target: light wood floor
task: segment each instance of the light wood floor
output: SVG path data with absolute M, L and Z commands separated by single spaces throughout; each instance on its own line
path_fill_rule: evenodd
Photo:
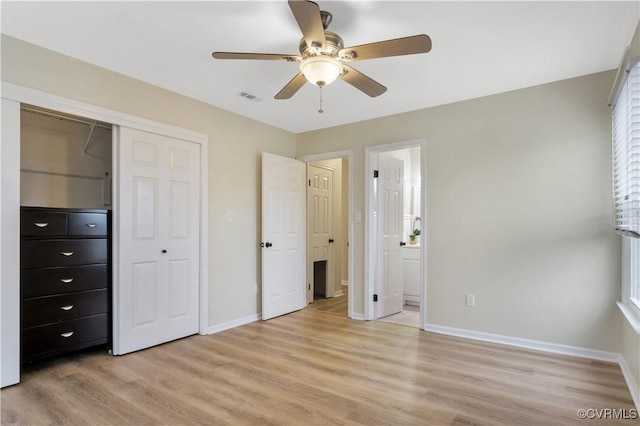
M 290 425 L 338 424 L 441 425 L 539 425 L 605 424 L 638 425 L 637 420 L 579 422 L 576 414 L 579 409 L 633 409 L 632 401 L 619 367 L 615 364 L 544 353 L 428 333 L 415 328 L 374 321 L 358 321 L 309 309 L 264 322 L 260 321 L 208 336 L 194 336 L 121 357 L 113 357 L 99 353 L 79 355 L 51 362 L 23 373 L 22 384 L 1 390 L 1 424 L 67 425 L 146 424 L 184 425 L 191 424 Z
M 343 295 L 337 297 L 327 298 L 328 299 L 322 298 L 316 299 L 313 303 L 309 304 L 305 309 L 310 309 L 332 314 L 344 316 L 348 316 L 348 286 L 342 286 Z
M 316 310 L 327 313 L 344 316 L 348 316 L 348 286 L 342 286 L 343 294 L 344 295 L 327 299 L 323 298 L 316 299 L 313 303 L 307 305 L 306 309 Z M 380 321 L 420 328 L 420 307 L 411 305 L 405 305 L 400 313 L 394 314 L 377 320 Z
M 420 328 L 420 307 L 411 305 L 404 305 L 403 310 L 398 313 L 394 314 L 378 319 L 380 321 L 392 323 L 407 326 L 416 327 Z

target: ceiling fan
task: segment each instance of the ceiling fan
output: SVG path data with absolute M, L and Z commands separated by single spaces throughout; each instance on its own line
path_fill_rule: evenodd
M 424 53 L 431 51 L 431 38 L 423 34 L 345 48 L 341 36 L 326 30 L 332 21 L 332 13 L 321 11 L 315 2 L 304 0 L 288 0 L 289 6 L 303 35 L 299 45 L 300 55 L 260 53 L 212 52 L 213 58 L 223 59 L 282 60 L 289 62 L 300 62 L 300 72 L 275 95 L 275 99 L 289 99 L 308 81 L 321 88 L 331 83 L 338 77 L 370 96 L 375 97 L 384 93 L 388 88 L 348 65 L 347 62 L 378 58 Z

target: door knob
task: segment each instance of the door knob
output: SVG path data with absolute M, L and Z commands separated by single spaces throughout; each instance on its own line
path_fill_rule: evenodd
M 266 242 L 265 246 L 268 248 L 273 246 L 273 244 L 269 242 Z
M 402 241 L 401 240 L 400 245 L 401 247 L 406 246 L 406 242 Z
M 330 243 L 334 243 L 334 239 L 329 239 L 328 242 Z
M 162 251 L 163 254 L 166 254 L 167 252 L 166 248 L 165 250 L 164 248 Z

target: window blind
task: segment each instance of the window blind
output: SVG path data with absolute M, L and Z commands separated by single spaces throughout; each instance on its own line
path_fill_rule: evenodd
M 612 119 L 613 159 L 613 191 L 615 211 L 615 230 L 623 235 L 640 238 L 640 62 L 636 61 L 632 62 L 628 70 L 626 79 L 620 86 L 620 90 L 613 106 Z

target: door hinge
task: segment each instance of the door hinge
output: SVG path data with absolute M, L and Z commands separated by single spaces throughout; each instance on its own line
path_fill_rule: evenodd
M 308 186 L 311 186 L 311 181 L 309 178 L 308 182 Z
M 378 296 L 379 295 L 375 294 L 373 296 L 373 301 L 376 302 L 378 301 Z
M 374 178 L 378 178 L 379 176 L 379 172 L 378 170 L 374 170 L 373 176 Z
M 311 287 L 309 282 L 308 285 L 308 290 L 311 290 Z

